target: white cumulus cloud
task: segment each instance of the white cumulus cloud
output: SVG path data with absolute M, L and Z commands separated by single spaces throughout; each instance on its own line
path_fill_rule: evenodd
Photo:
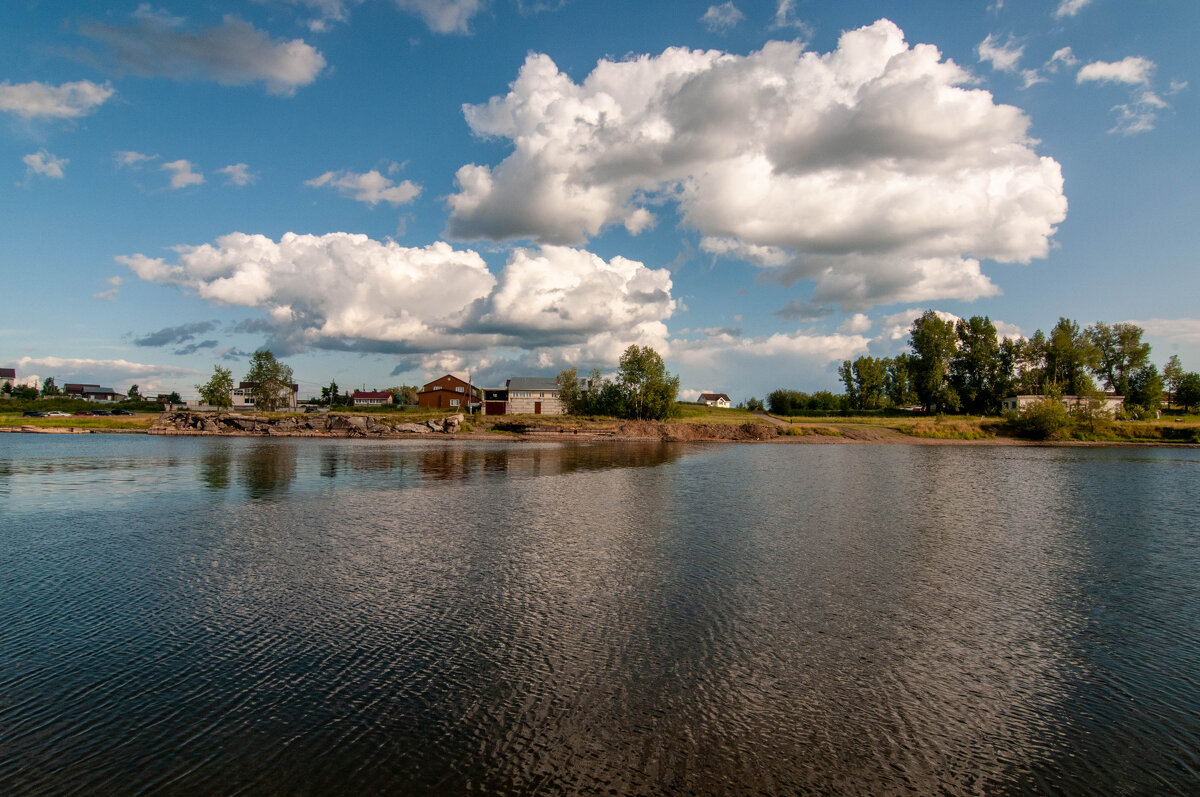
M 420 185 L 407 180 L 397 183 L 375 170 L 360 174 L 342 170 L 327 172 L 304 183 L 311 187 L 333 187 L 342 195 L 373 206 L 382 201 L 386 202 L 394 206 L 410 202 L 418 196 L 422 189 Z
M 70 161 L 65 158 L 59 158 L 42 149 L 35 153 L 25 155 L 22 159 L 27 168 L 27 175 L 38 175 L 53 179 L 63 179 L 65 175 L 64 168 Z
M 245 85 L 262 81 L 271 93 L 290 96 L 298 88 L 312 83 L 327 64 L 321 53 L 301 39 L 273 39 L 265 32 L 233 16 L 225 16 L 220 25 L 196 31 L 181 29 L 174 19 L 166 20 L 155 14 L 135 15 L 136 25 L 130 28 L 96 23 L 84 25 L 81 31 L 88 37 L 106 46 L 109 57 L 122 68 L 141 76 L 157 76 L 180 80 L 207 79 L 226 85 Z
M 439 354 L 507 347 L 543 353 L 547 361 L 588 361 L 620 351 L 632 342 L 666 341 L 665 319 L 675 311 L 669 272 L 620 257 L 607 261 L 590 253 L 564 247 L 514 251 L 497 279 L 479 254 L 440 242 L 418 249 L 344 232 L 320 236 L 288 234 L 278 241 L 259 235 L 232 233 L 209 245 L 176 247 L 177 263 L 138 254 L 116 258 L 142 280 L 185 288 L 207 301 L 256 308 L 265 314 L 269 330 L 283 351 L 313 347 L 404 354 Z
M 66 83 L 56 86 L 36 81 L 22 84 L 12 84 L 7 81 L 0 82 L 0 110 L 28 119 L 44 117 L 48 118 L 71 119 L 89 114 L 115 94 L 115 90 L 108 84 L 101 85 L 87 80 Z
M 809 53 L 798 42 L 773 42 L 746 56 L 671 47 L 659 55 L 601 62 L 578 84 L 544 55 L 530 54 L 507 95 L 463 108 L 468 124 L 477 136 L 511 140 L 514 151 L 496 166 L 467 164 L 457 172 L 458 191 L 450 197 L 449 234 L 458 238 L 529 239 L 555 244 L 580 244 L 613 224 L 631 225 L 649 207 L 674 202 L 685 222 L 729 252 L 755 251 L 781 281 L 813 280 L 822 299 L 859 312 L 876 303 L 987 296 L 997 291 L 980 269 L 980 259 L 1025 262 L 1045 255 L 1066 208 L 1060 164 L 1035 153 L 1026 115 L 972 86 L 972 77 L 929 45 L 909 46 L 894 23 L 884 20 L 843 35 L 835 52 Z

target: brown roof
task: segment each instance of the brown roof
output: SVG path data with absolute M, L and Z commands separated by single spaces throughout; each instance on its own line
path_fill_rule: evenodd
M 393 397 L 390 392 L 382 391 L 363 391 L 355 390 L 351 398 L 378 399 L 385 399 Z

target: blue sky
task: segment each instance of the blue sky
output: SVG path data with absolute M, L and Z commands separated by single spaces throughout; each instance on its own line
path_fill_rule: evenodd
M 653 345 L 681 377 L 684 398 L 712 389 L 741 400 L 779 388 L 839 390 L 835 367 L 842 359 L 904 351 L 908 324 L 925 309 L 991 317 L 1006 335 L 1049 330 L 1059 317 L 1143 325 L 1159 366 L 1176 353 L 1188 370 L 1200 370 L 1200 251 L 1195 50 L 1188 39 L 1200 26 L 1200 5 L 1189 0 L 1021 2 L 640 2 L 569 0 L 235 0 L 163 3 L 10 1 L 0 6 L 0 267 L 3 271 L 0 362 L 20 375 L 193 394 L 218 363 L 243 376 L 249 352 L 267 345 L 293 367 L 305 395 L 334 379 L 345 388 L 422 383 L 449 371 L 489 385 L 513 376 L 552 375 L 568 365 L 611 371 L 629 343 Z

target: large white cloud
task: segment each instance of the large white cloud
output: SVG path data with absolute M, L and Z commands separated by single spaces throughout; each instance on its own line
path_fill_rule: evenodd
M 996 291 L 979 269 L 979 259 L 1025 262 L 1045 255 L 1066 210 L 1060 164 L 1035 152 L 1027 117 L 1016 107 L 996 104 L 989 92 L 970 87 L 972 77 L 929 45 L 908 46 L 896 25 L 884 20 L 843 35 L 835 52 L 808 53 L 797 42 L 774 42 L 747 56 L 676 48 L 620 62 L 602 61 L 578 84 L 544 55 L 529 55 L 507 95 L 463 109 L 475 135 L 512 140 L 513 152 L 495 167 L 469 163 L 457 173 L 458 192 L 450 197 L 449 234 L 459 238 L 527 239 L 577 245 L 609 226 L 622 223 L 635 234 L 653 222 L 651 207 L 674 199 L 686 223 L 711 238 L 732 240 L 727 252 L 742 247 L 785 253 L 789 264 L 778 273 L 787 280 L 813 279 L 824 296 L 859 311 L 872 303 L 979 297 Z
M 90 113 L 114 95 L 115 91 L 109 84 L 102 85 L 86 80 L 66 83 L 56 86 L 36 81 L 22 84 L 12 84 L 7 81 L 0 82 L 0 111 L 10 112 L 26 119 L 42 117 L 66 119 L 76 118 Z
M 619 257 L 607 261 L 591 253 L 550 245 L 538 251 L 515 250 L 497 279 L 479 254 L 440 242 L 418 249 L 347 233 L 331 233 L 322 236 L 287 234 L 278 241 L 259 235 L 232 233 L 209 245 L 176 247 L 177 263 L 139 254 L 116 258 L 143 280 L 182 287 L 211 302 L 257 308 L 266 314 L 265 327 L 283 351 L 315 347 L 404 354 L 484 350 L 495 346 L 531 351 L 555 349 L 554 356 L 589 361 L 634 342 L 666 341 L 665 320 L 675 311 L 669 272 Z
M 180 29 L 180 20 L 147 14 L 135 16 L 137 24 L 131 28 L 94 23 L 81 27 L 85 35 L 107 46 L 111 58 L 123 68 L 142 76 L 161 76 L 179 80 L 210 79 L 225 85 L 244 85 L 262 81 L 274 94 L 291 95 L 298 88 L 312 83 L 327 64 L 321 53 L 301 39 L 272 39 L 268 34 L 233 16 L 225 16 L 221 25 L 195 31 Z

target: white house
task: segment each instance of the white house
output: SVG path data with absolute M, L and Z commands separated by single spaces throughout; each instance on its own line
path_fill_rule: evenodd
M 250 382 L 240 382 L 230 393 L 232 409 L 253 409 L 255 404 L 254 393 L 258 383 Z M 285 409 L 292 410 L 297 410 L 298 384 L 291 384 L 282 404 Z
M 710 393 L 706 392 L 700 394 L 698 401 L 707 405 L 723 408 L 727 408 L 731 406 L 731 400 L 725 393 Z
M 560 415 L 566 412 L 559 396 L 559 386 L 556 378 L 528 377 L 515 377 L 507 380 L 507 414 L 523 414 Z
M 1002 410 L 1014 410 L 1019 413 L 1023 413 L 1028 407 L 1047 398 L 1047 396 L 1022 394 L 1007 397 L 1002 400 Z M 1113 393 L 1104 393 L 1102 400 L 1104 405 L 1102 411 L 1110 417 L 1114 417 L 1124 409 L 1124 397 Z M 1061 402 L 1069 411 L 1081 405 L 1088 398 L 1069 394 L 1061 397 Z
M 352 400 L 353 406 L 386 406 L 393 404 L 393 393 L 385 391 L 363 391 L 355 390 L 352 396 Z

